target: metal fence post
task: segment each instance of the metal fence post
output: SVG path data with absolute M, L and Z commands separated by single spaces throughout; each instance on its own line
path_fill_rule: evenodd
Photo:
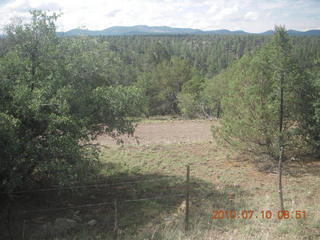
M 114 200 L 114 234 L 113 239 L 116 240 L 118 239 L 118 220 L 117 205 L 117 200 Z

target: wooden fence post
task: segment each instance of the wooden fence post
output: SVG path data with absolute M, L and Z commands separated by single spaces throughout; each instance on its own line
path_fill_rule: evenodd
M 190 195 L 189 193 L 190 187 L 189 189 L 190 173 L 190 167 L 188 164 L 187 168 L 186 183 L 186 207 L 185 224 L 185 231 L 188 231 L 189 229 L 189 199 Z

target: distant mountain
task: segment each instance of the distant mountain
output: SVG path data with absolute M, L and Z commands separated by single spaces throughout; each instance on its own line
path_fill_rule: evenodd
M 133 33 L 136 34 L 195 34 L 200 33 L 203 31 L 197 29 L 185 28 L 173 28 L 165 26 L 158 26 L 152 27 L 144 25 L 137 25 L 139 26 L 127 27 L 120 27 L 122 26 L 107 28 L 109 29 L 102 30 L 103 33 L 107 35 L 117 35 L 124 34 L 129 35 Z
M 73 29 L 69 31 L 65 32 L 60 32 L 59 35 L 69 36 L 80 35 L 86 35 L 93 36 L 102 35 L 106 36 L 119 35 L 158 35 L 169 34 L 173 35 L 180 34 L 200 34 L 205 33 L 201 30 L 188 28 L 173 28 L 165 26 L 158 26 L 152 27 L 144 25 L 140 25 L 136 26 L 128 26 L 130 27 L 122 26 L 116 26 L 112 27 L 99 31 L 95 31 L 79 29 Z
M 260 35 L 272 35 L 274 31 L 273 30 L 270 30 L 260 33 Z
M 291 35 L 320 35 L 320 30 L 309 30 L 304 32 L 292 30 L 288 30 L 288 33 Z
M 73 29 L 69 31 L 65 32 L 59 32 L 58 34 L 61 36 L 70 36 L 81 35 L 96 36 L 101 35 L 105 36 L 122 35 L 173 35 L 196 34 L 204 34 L 215 35 L 213 34 L 222 35 L 241 35 L 254 34 L 256 33 L 251 33 L 240 30 L 232 31 L 224 29 L 218 30 L 204 31 L 199 29 L 185 28 L 173 28 L 165 26 L 154 26 L 138 25 L 136 26 L 116 26 L 112 27 L 102 30 L 98 31 L 94 31 L 82 29 Z M 287 30 L 290 35 L 320 35 L 320 30 L 310 30 L 305 32 L 293 30 Z M 273 34 L 273 30 L 268 31 L 257 34 L 259 35 L 269 35 Z
M 240 30 L 232 31 L 224 29 L 220 29 L 222 30 L 215 30 L 207 31 L 203 31 L 204 34 L 210 34 L 225 35 L 243 35 L 250 34 L 250 33 Z

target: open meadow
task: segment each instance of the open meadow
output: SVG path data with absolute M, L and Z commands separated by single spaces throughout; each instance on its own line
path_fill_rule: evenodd
M 194 120 L 149 120 L 139 123 L 135 135 L 139 140 L 124 138 L 124 145 L 117 145 L 111 137 L 101 136 L 98 140 L 101 150 L 101 172 L 92 187 L 69 189 L 57 192 L 38 192 L 35 196 L 30 194 L 28 200 L 22 204 L 30 209 L 49 209 L 55 206 L 56 210 L 47 212 L 25 213 L 26 236 L 32 239 L 101 239 L 114 239 L 114 200 L 117 199 L 117 225 L 118 239 L 176 239 L 262 239 L 320 239 L 320 223 L 319 206 L 320 202 L 319 175 L 320 163 L 309 161 L 289 163 L 285 165 L 284 184 L 285 209 L 289 211 L 289 217 L 278 215 L 279 206 L 276 169 L 267 161 L 219 147 L 210 133 L 210 126 L 218 123 L 214 121 Z M 185 233 L 185 196 L 186 188 L 185 181 L 187 164 L 191 168 L 189 230 Z M 98 204 L 93 206 L 76 208 L 87 204 Z M 67 221 L 59 227 L 58 221 Z M 17 228 L 22 228 L 17 219 Z M 220 210 L 226 211 L 222 217 Z M 42 198 L 41 203 L 35 199 Z M 63 206 L 68 207 L 64 211 Z
M 320 168 L 319 162 L 289 163 L 285 169 L 284 185 L 285 207 L 291 213 L 298 211 L 307 211 L 307 219 L 296 219 L 292 216 L 288 219 L 278 220 L 277 214 L 279 207 L 277 189 L 277 175 L 276 169 L 262 159 L 256 159 L 252 156 L 245 155 L 238 152 L 231 152 L 218 146 L 210 134 L 210 126 L 217 123 L 208 121 L 183 121 L 150 122 L 141 124 L 137 131 L 137 135 L 143 139 L 139 145 L 125 145 L 117 149 L 107 148 L 103 151 L 103 160 L 118 165 L 120 171 L 129 171 L 133 169 L 139 174 L 171 176 L 184 179 L 186 172 L 186 165 L 191 166 L 191 176 L 194 183 L 191 192 L 191 207 L 192 229 L 188 235 L 183 235 L 181 229 L 158 231 L 165 235 L 164 239 L 318 239 L 320 235 L 320 226 L 319 203 L 320 191 L 318 187 L 320 182 L 319 172 Z M 245 210 L 254 210 L 254 215 L 251 220 L 239 219 L 210 219 L 213 210 L 231 210 L 236 209 L 238 214 Z M 270 210 L 274 216 L 270 219 L 262 219 L 261 212 Z

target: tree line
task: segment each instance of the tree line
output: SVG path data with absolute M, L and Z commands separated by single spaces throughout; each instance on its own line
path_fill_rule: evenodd
M 259 51 L 272 40 L 272 36 L 249 35 L 178 35 L 176 36 L 122 36 L 98 37 L 103 41 L 109 42 L 111 48 L 124 62 L 123 70 L 127 84 L 133 84 L 143 89 L 147 104 L 147 115 L 178 114 L 188 118 L 212 116 L 216 117 L 221 115 L 221 107 L 219 103 L 219 94 L 223 94 L 224 81 L 216 81 L 217 76 L 246 55 L 253 55 Z M 302 69 L 313 69 L 315 59 L 320 59 L 320 38 L 316 36 L 290 36 L 291 52 L 292 57 Z

